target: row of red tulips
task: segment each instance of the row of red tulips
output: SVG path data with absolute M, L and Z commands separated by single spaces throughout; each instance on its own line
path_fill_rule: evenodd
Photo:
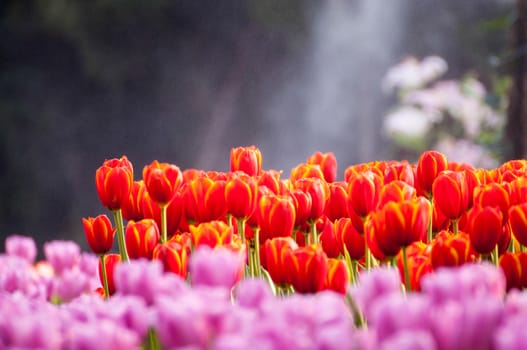
M 134 181 L 133 165 L 125 156 L 107 161 L 96 171 L 96 187 L 101 203 L 113 213 L 116 230 L 105 215 L 83 220 L 88 243 L 93 252 L 101 256 L 102 277 L 108 273 L 109 287 L 105 294 L 112 294 L 111 272 L 115 262 L 132 258 L 160 259 L 167 270 L 186 276 L 187 272 L 186 262 L 194 247 L 204 244 L 213 247 L 222 245 L 247 257 L 246 274 L 252 276 L 267 275 L 281 291 L 314 292 L 325 289 L 333 289 L 344 293 L 350 279 L 354 279 L 359 271 L 380 264 L 398 264 L 407 289 L 419 290 L 420 277 L 441 266 L 453 266 L 481 259 L 490 259 L 502 267 L 507 277 L 508 288 L 527 286 L 527 254 L 522 251 L 527 242 L 527 160 L 508 161 L 495 170 L 476 169 L 470 165 L 449 162 L 443 154 L 433 151 L 423 152 L 416 165 L 403 161 L 380 161 L 350 166 L 344 170 L 344 181 L 337 181 L 337 161 L 332 153 L 316 153 L 291 171 L 289 178 L 284 179 L 279 171 L 262 169 L 262 155 L 255 146 L 234 148 L 231 152 L 229 173 L 191 169 L 181 171 L 176 165 L 154 161 L 143 168 L 141 181 Z M 120 255 L 109 255 L 117 229 Z M 128 221 L 125 229 L 123 218 Z

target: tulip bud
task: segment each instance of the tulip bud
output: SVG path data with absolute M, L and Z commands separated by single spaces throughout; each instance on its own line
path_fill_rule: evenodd
M 179 168 L 175 165 L 167 163 L 160 163 L 155 159 L 151 164 L 144 167 L 143 170 L 143 179 L 148 192 L 151 198 L 160 205 L 165 205 L 172 199 L 180 185 L 182 184 L 183 178 L 182 173 Z
M 269 274 L 276 285 L 281 286 L 289 284 L 289 277 L 285 262 L 289 254 L 298 248 L 297 243 L 290 237 L 278 237 L 267 240 L 261 247 L 260 252 L 261 264 Z
M 255 178 L 249 176 L 244 173 L 235 173 L 232 178 L 227 181 L 225 187 L 225 201 L 227 208 L 227 212 L 236 218 L 248 218 L 254 211 L 256 209 L 258 196 L 258 184 Z
M 110 210 L 116 210 L 121 208 L 125 200 L 127 200 L 130 193 L 133 181 L 133 168 L 126 156 L 123 156 L 119 159 L 106 160 L 96 171 L 95 179 L 97 192 L 100 200 L 103 205 Z
M 257 176 L 261 173 L 262 169 L 262 156 L 260 150 L 254 146 L 249 146 L 247 147 L 239 147 L 231 149 L 230 160 L 230 168 L 231 172 L 240 171 L 244 172 L 250 176 Z
M 334 228 L 336 237 L 342 254 L 344 253 L 344 247 L 346 248 L 349 255 L 352 260 L 359 260 L 363 258 L 365 253 L 365 241 L 364 236 L 359 233 L 355 228 L 350 218 L 342 218 L 334 221 Z
M 232 241 L 233 233 L 233 229 L 223 221 L 214 220 L 214 221 L 207 222 L 201 223 L 196 226 L 192 225 L 190 227 L 192 242 L 194 246 L 206 245 L 212 248 L 216 247 L 216 246 L 230 243 Z
M 152 219 L 143 219 L 137 222 L 129 221 L 126 227 L 125 238 L 126 246 L 129 257 L 134 259 L 143 258 L 151 259 L 152 257 L 153 251 L 160 239 L 160 233 L 156 222 Z
M 315 152 L 314 154 L 307 158 L 307 164 L 315 164 L 319 166 L 322 171 L 324 180 L 329 183 L 333 183 L 336 179 L 337 173 L 337 161 L 335 155 L 331 152 L 327 153 Z
M 484 255 L 491 253 L 495 247 L 503 233 L 502 223 L 503 217 L 501 210 L 497 207 L 492 207 L 488 206 L 484 207 L 478 206 L 474 206 L 467 214 L 467 221 L 465 230 L 469 235 L 472 245 L 477 253 Z
M 448 219 L 455 220 L 459 219 L 465 212 L 468 208 L 469 200 L 469 194 L 464 172 L 456 172 L 448 170 L 445 170 L 438 175 L 433 183 L 432 192 L 434 200 L 434 204 Z
M 335 291 L 343 295 L 345 295 L 347 291 L 349 283 L 349 274 L 348 269 L 344 261 L 336 259 L 329 258 L 327 261 L 328 268 L 328 272 L 325 283 L 324 289 L 331 290 Z
M 170 271 L 180 276 L 184 279 L 187 277 L 187 248 L 178 242 L 173 240 L 170 240 L 165 243 L 160 243 L 156 245 L 153 251 L 153 259 L 161 261 L 166 272 Z
M 324 289 L 324 287 L 328 271 L 327 257 L 320 246 L 314 245 L 308 245 L 310 246 L 301 247 L 291 252 L 291 254 L 287 255 L 285 260 L 286 268 L 289 274 L 289 280 L 297 293 L 315 293 Z
M 104 263 L 106 267 L 106 275 L 107 277 L 109 294 L 112 295 L 114 294 L 116 290 L 114 280 L 114 272 L 117 265 L 121 263 L 121 256 L 118 254 L 108 254 L 104 256 Z M 99 279 L 102 285 L 104 283 L 102 276 L 103 276 L 102 269 L 101 260 L 99 259 L 98 269 L 99 275 Z
M 429 198 L 432 194 L 432 189 L 433 183 L 436 178 L 442 171 L 447 169 L 448 165 L 447 159 L 445 155 L 439 152 L 435 151 L 425 151 L 420 156 L 417 164 L 416 173 L 416 188 L 418 188 Z
M 284 237 L 291 236 L 294 227 L 296 214 L 293 200 L 288 196 L 278 196 L 271 194 L 263 194 L 259 202 L 259 223 L 261 231 L 260 234 L 260 241 L 263 242 L 268 238 L 277 237 Z
M 105 215 L 100 215 L 94 218 L 92 217 L 82 219 L 84 229 L 87 242 L 93 253 L 98 254 L 105 254 L 110 251 L 113 245 L 116 229 L 112 227 L 110 219 Z

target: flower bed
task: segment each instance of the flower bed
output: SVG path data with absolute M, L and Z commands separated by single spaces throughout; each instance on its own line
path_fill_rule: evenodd
M 230 173 L 181 170 L 173 164 L 153 162 L 143 168 L 142 180 L 134 181 L 133 167 L 126 157 L 106 161 L 96 172 L 96 188 L 102 204 L 113 214 L 113 223 L 105 214 L 82 219 L 87 241 L 92 253 L 83 252 L 74 242 L 55 241 L 44 244 L 45 261 L 35 261 L 37 249 L 31 237 L 11 236 L 6 240 L 5 253 L 0 256 L 0 348 L 91 349 L 178 348 L 245 349 L 250 347 L 280 349 L 405 349 L 506 349 L 527 347 L 527 337 L 521 328 L 527 320 L 527 295 L 521 291 L 527 284 L 525 243 L 527 230 L 526 160 L 509 161 L 496 169 L 485 170 L 450 162 L 440 152 L 423 152 L 417 164 L 392 161 L 353 165 L 344 170 L 344 181 L 336 181 L 337 164 L 333 154 L 316 153 L 294 169 L 286 180 L 277 171 L 262 171 L 261 153 L 254 147 L 232 149 Z M 111 251 L 117 235 L 118 252 Z

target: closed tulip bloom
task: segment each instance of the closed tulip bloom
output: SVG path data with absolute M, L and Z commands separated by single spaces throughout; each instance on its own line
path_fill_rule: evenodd
M 187 276 L 187 248 L 180 243 L 174 240 L 170 240 L 164 243 L 160 243 L 156 245 L 153 251 L 153 259 L 161 261 L 165 272 L 171 272 L 181 276 L 184 280 Z
M 381 187 L 380 192 L 377 208 L 382 208 L 386 204 L 391 201 L 397 202 L 416 198 L 416 191 L 414 187 L 403 181 L 399 180 L 395 180 L 388 183 Z
M 261 187 L 265 186 L 272 192 L 275 194 L 279 194 L 283 193 L 284 185 L 280 178 L 281 172 L 274 170 L 268 170 L 262 171 L 258 178 L 258 186 Z
M 343 253 L 342 249 L 342 245 L 339 241 L 337 237 L 335 232 L 335 228 L 334 223 L 326 219 L 326 223 L 320 234 L 320 243 L 324 251 L 329 258 L 338 258 Z
M 290 179 L 293 183 L 299 179 L 304 178 L 313 178 L 324 179 L 324 175 L 319 165 L 315 164 L 301 163 L 291 170 Z
M 324 153 L 316 152 L 307 158 L 307 164 L 315 164 L 319 165 L 322 171 L 324 178 L 326 182 L 330 183 L 335 181 L 337 176 L 337 161 L 335 156 L 332 152 Z
M 308 222 L 313 222 L 320 218 L 323 215 L 328 197 L 329 197 L 329 189 L 327 184 L 324 179 L 312 178 L 303 178 L 294 182 L 294 187 L 301 190 L 310 195 L 311 199 L 311 209 L 307 219 Z
M 152 219 L 143 219 L 137 222 L 129 221 L 126 227 L 125 240 L 127 251 L 130 258 L 135 259 L 142 258 L 151 259 L 152 257 L 153 251 L 160 239 L 160 234 L 157 223 Z
M 227 207 L 227 211 L 235 218 L 248 218 L 254 211 L 256 209 L 258 197 L 258 184 L 256 179 L 247 175 L 244 173 L 236 173 L 226 182 L 225 189 L 225 202 Z
M 499 183 L 489 183 L 489 184 L 477 186 L 474 190 L 474 206 L 486 207 L 487 206 L 498 207 L 501 211 L 503 215 L 503 223 L 506 223 L 508 216 L 508 212 L 510 205 L 510 201 L 509 194 L 505 186 Z
M 328 290 L 332 290 L 343 295 L 345 295 L 348 289 L 349 283 L 349 276 L 348 269 L 344 261 L 337 259 L 329 258 L 327 261 L 328 268 L 328 272 L 325 283 L 324 289 Z
M 222 180 L 214 180 L 205 176 L 192 180 L 184 185 L 181 190 L 185 217 L 191 223 L 201 223 L 224 218 L 227 212 L 227 207 L 225 201 L 225 192 L 226 182 Z
M 201 223 L 196 226 L 192 225 L 190 227 L 192 242 L 194 246 L 206 245 L 213 248 L 219 245 L 229 244 L 232 240 L 233 234 L 233 229 L 223 221 L 215 220 L 213 221 Z
M 244 172 L 250 176 L 257 176 L 261 173 L 262 169 L 262 156 L 260 150 L 254 146 L 249 146 L 247 147 L 239 147 L 231 149 L 230 158 L 230 168 L 231 172 L 240 171 Z
M 509 210 L 508 217 L 509 226 L 512 233 L 521 245 L 527 246 L 527 202 L 522 204 L 512 206 Z
M 287 256 L 285 261 L 287 270 L 289 274 L 289 280 L 297 293 L 315 293 L 324 289 L 324 287 L 328 271 L 327 257 L 321 247 L 316 245 L 310 245 L 308 246 L 300 247 Z
M 432 189 L 433 183 L 437 177 L 442 171 L 447 169 L 448 165 L 447 159 L 445 155 L 439 152 L 435 151 L 425 151 L 420 156 L 417 164 L 416 173 L 416 187 L 418 188 L 429 198 L 432 194 Z
M 431 206 L 428 200 L 423 197 L 418 197 L 417 199 L 398 202 L 390 202 L 383 207 L 382 211 L 386 229 L 394 243 L 401 247 L 407 246 L 414 242 L 423 240 L 426 236 L 427 231 L 431 214 Z
M 350 178 L 348 182 L 348 211 L 351 210 L 359 216 L 364 218 L 366 216 L 377 207 L 380 189 L 382 184 L 382 178 L 373 172 L 370 171 L 358 174 Z
M 289 278 L 288 271 L 285 264 L 286 258 L 294 250 L 298 249 L 298 246 L 292 237 L 278 237 L 267 240 L 262 246 L 260 250 L 261 264 L 269 274 L 276 285 L 283 286 L 289 284 Z
M 510 201 L 510 206 L 521 204 L 526 201 L 527 197 L 527 177 L 519 177 L 508 184 L 508 189 Z
M 144 192 L 146 192 L 146 188 L 143 181 L 141 180 L 139 181 L 134 181 L 129 195 L 127 199 L 123 202 L 122 209 L 122 214 L 124 219 L 129 220 L 138 221 L 144 218 L 143 213 L 141 202 Z
M 471 261 L 475 260 L 475 253 L 472 248 L 469 236 L 465 233 L 461 232 L 454 234 L 446 230 L 438 233 L 431 245 L 430 259 L 433 267 L 435 269 L 446 266 L 458 266 Z
M 117 265 L 121 263 L 121 256 L 118 254 L 108 254 L 104 256 L 104 261 L 106 268 L 106 272 L 108 284 L 109 294 L 112 295 L 116 292 L 116 289 L 114 281 L 114 272 Z M 98 269 L 99 277 L 101 284 L 103 284 L 101 260 L 99 260 Z
M 489 207 L 491 206 L 482 207 L 477 205 L 470 209 L 467 215 L 467 221 L 465 230 L 469 235 L 472 245 L 477 253 L 484 255 L 491 253 L 495 247 L 503 233 L 502 223 L 503 219 L 503 215 L 501 211 L 498 207 Z
M 133 181 L 133 168 L 126 156 L 123 156 L 119 159 L 106 160 L 96 171 L 95 179 L 97 192 L 100 200 L 103 205 L 110 210 L 116 210 L 121 208 L 123 203 L 128 197 L 130 193 Z
M 447 170 L 440 173 L 435 180 L 432 187 L 432 192 L 435 206 L 449 219 L 456 220 L 462 216 L 468 208 L 469 200 L 469 194 L 464 172 L 458 172 Z
M 110 251 L 113 245 L 116 229 L 112 227 L 110 219 L 105 215 L 100 215 L 96 217 L 83 218 L 82 221 L 87 242 L 92 252 L 99 255 L 101 254 L 105 254 Z
M 349 255 L 352 260 L 359 260 L 363 257 L 365 253 L 365 241 L 364 236 L 357 231 L 353 225 L 351 218 L 342 218 L 334 221 L 334 229 L 337 240 L 342 254 L 344 254 L 344 248 L 346 248 Z
M 277 237 L 284 237 L 291 236 L 294 227 L 296 215 L 295 209 L 292 198 L 288 196 L 278 196 L 271 194 L 264 194 L 259 201 L 259 225 L 261 230 L 260 241 L 263 242 L 268 238 Z
M 183 179 L 182 173 L 176 165 L 167 163 L 160 163 L 155 159 L 151 164 L 144 167 L 143 170 L 143 180 L 150 196 L 154 201 L 160 205 L 166 205 L 171 200 L 182 183 Z
M 329 191 L 329 195 L 328 199 L 326 203 L 325 211 L 325 215 L 332 221 L 336 220 L 336 219 L 348 216 L 347 204 L 348 200 L 347 187 L 347 183 L 343 182 L 333 182 L 328 184 Z
M 410 164 L 406 162 L 402 162 L 400 163 L 394 164 L 387 166 L 384 172 L 384 183 L 387 184 L 393 181 L 402 181 L 408 184 L 413 187 L 414 185 L 414 180 L 415 176 L 414 174 L 414 170 Z
M 378 260 L 382 261 L 395 256 L 399 253 L 401 247 L 392 239 L 389 231 L 387 231 L 382 211 L 377 211 L 370 214 L 366 219 L 364 225 L 364 234 L 366 242 L 373 256 Z
M 312 198 L 310 194 L 305 192 L 300 189 L 294 189 L 289 192 L 294 204 L 295 210 L 295 227 L 299 228 L 303 226 L 309 219 L 311 215 L 312 203 Z
M 527 253 L 524 252 L 512 253 L 507 252 L 500 256 L 499 265 L 505 276 L 506 280 L 506 284 L 507 292 L 515 288 L 520 290 L 527 287 Z

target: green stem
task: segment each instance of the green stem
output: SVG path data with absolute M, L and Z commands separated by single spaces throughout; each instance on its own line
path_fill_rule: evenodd
M 346 293 L 345 298 L 346 301 L 348 305 L 353 316 L 354 322 L 356 327 L 359 328 L 364 327 L 365 323 L 364 319 L 357 305 L 349 293 Z
M 454 235 L 457 235 L 459 230 L 458 227 L 458 222 L 459 220 L 457 219 L 452 221 L 452 226 Z
M 148 332 L 148 338 L 149 350 L 159 350 L 160 348 L 159 340 L 158 339 L 154 329 L 152 328 L 150 328 Z
M 260 252 L 259 231 L 257 227 L 254 231 L 254 261 L 256 275 L 255 273 L 256 278 L 261 276 L 261 271 Z
M 110 297 L 109 290 L 107 274 L 106 266 L 105 261 L 105 254 L 101 254 L 99 258 L 100 258 L 101 268 L 102 273 L 103 285 L 105 296 L 103 297 L 108 298 Z
M 167 240 L 167 204 L 163 205 L 160 205 L 161 213 L 161 243 L 165 243 Z
M 371 269 L 372 265 L 372 257 L 371 252 L 366 242 L 365 249 L 365 258 L 366 270 L 368 271 Z
M 354 284 L 355 282 L 355 274 L 353 269 L 354 267 L 352 263 L 352 261 L 347 248 L 345 244 L 343 245 L 344 255 L 345 261 L 348 268 L 348 276 L 351 284 Z
M 434 209 L 430 210 L 430 214 L 428 227 L 427 234 L 427 242 L 425 243 L 429 243 L 432 241 L 433 237 L 433 210 Z M 430 198 L 431 209 L 432 207 L 433 209 L 433 198 Z
M 408 263 L 407 254 L 407 248 L 406 246 L 402 248 L 403 256 L 403 263 L 405 282 L 405 286 L 406 292 L 409 292 L 411 289 L 410 279 Z
M 497 243 L 493 250 L 491 254 L 492 254 L 492 262 L 497 266 L 499 266 L 499 247 Z
M 243 245 L 244 244 L 246 243 L 245 230 L 245 225 L 246 219 L 242 218 L 236 218 L 237 227 L 237 231 L 241 239 Z
M 310 228 L 311 242 L 311 244 L 319 244 L 319 242 L 316 225 L 316 221 L 314 221 L 309 224 Z
M 114 219 L 116 225 L 118 242 L 121 259 L 124 263 L 129 261 L 129 257 L 127 251 L 125 243 L 124 231 L 124 227 L 121 208 L 113 211 Z

